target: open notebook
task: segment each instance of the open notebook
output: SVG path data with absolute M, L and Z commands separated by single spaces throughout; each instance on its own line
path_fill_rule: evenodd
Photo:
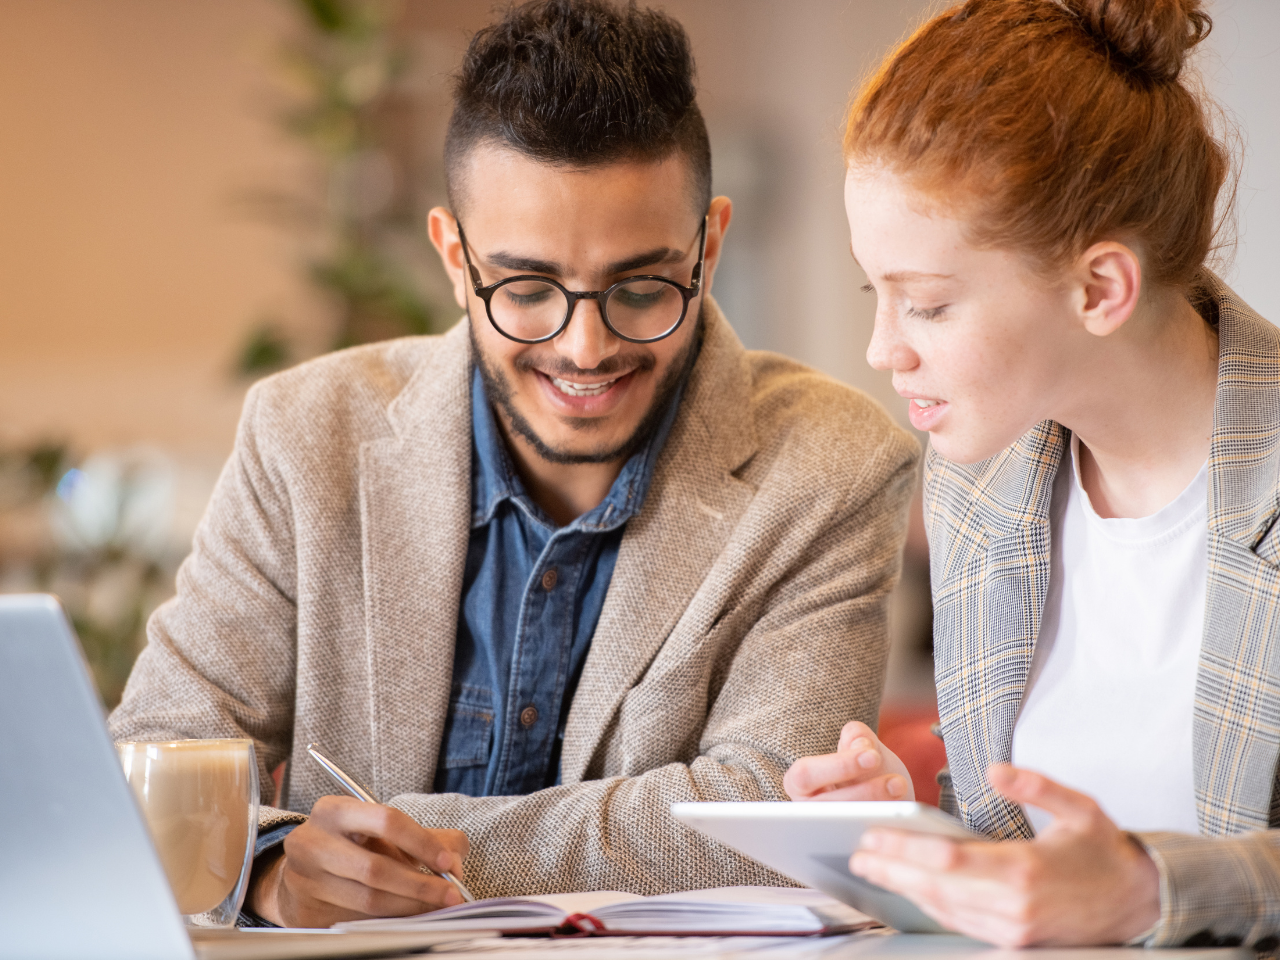
M 428 928 L 442 930 L 484 929 L 516 934 L 668 935 L 709 936 L 744 935 L 804 935 L 842 933 L 878 925 L 872 918 L 818 891 L 810 889 L 744 886 L 709 889 L 649 897 L 617 892 L 590 892 L 482 900 L 412 917 L 357 921 L 336 925 L 351 930 Z

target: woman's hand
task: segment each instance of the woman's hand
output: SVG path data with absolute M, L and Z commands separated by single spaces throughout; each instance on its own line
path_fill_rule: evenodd
M 286 836 L 283 855 L 268 867 L 250 890 L 250 907 L 261 916 L 281 926 L 327 927 L 338 921 L 417 914 L 464 902 L 457 888 L 444 878 L 421 872 L 419 864 L 437 872 L 448 871 L 461 880 L 462 862 L 469 851 L 467 836 L 459 831 L 425 829 L 400 810 L 347 797 L 327 796 L 315 802 L 309 819 Z
M 791 766 L 784 777 L 784 788 L 792 800 L 914 800 L 914 792 L 910 776 L 903 762 L 879 741 L 874 732 L 864 723 L 851 721 L 843 727 L 836 753 L 801 758 Z
M 1123 943 L 1151 928 L 1160 917 L 1159 878 L 1155 864 L 1137 842 L 1116 827 L 1091 798 L 1060 785 L 1039 774 L 1002 764 L 991 767 L 987 775 L 993 787 L 1012 802 L 1030 804 L 1054 814 L 1054 822 L 1032 841 L 968 842 L 884 829 L 868 831 L 850 861 L 850 870 L 871 882 L 906 896 L 946 928 L 1004 947 L 1081 946 Z

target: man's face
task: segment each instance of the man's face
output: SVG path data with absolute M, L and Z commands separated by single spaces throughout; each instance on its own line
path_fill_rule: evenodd
M 485 286 L 519 274 L 549 275 L 571 291 L 600 291 L 629 276 L 659 275 L 688 287 L 698 258 L 703 211 L 693 209 L 686 159 L 680 153 L 658 162 L 625 161 L 577 169 L 540 163 L 504 147 L 483 144 L 471 153 L 464 171 L 462 220 L 471 261 Z M 473 293 L 453 216 L 439 208 L 431 213 L 431 235 L 454 282 L 456 298 L 469 314 L 473 341 L 491 402 L 498 408 L 508 432 L 546 460 L 561 463 L 613 461 L 629 453 L 636 438 L 651 428 L 693 356 L 703 295 L 691 299 L 684 322 L 670 337 L 654 343 L 634 344 L 619 339 L 605 327 L 596 301 L 578 300 L 567 328 L 551 341 L 529 345 L 506 339 L 490 322 L 484 302 Z M 708 228 L 702 293 L 708 291 L 728 214 L 728 201 L 717 197 Z

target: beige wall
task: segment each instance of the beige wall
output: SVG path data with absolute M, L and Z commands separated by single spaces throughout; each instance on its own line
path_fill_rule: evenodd
M 284 0 L 0 0 L 0 442 L 43 435 L 71 439 L 82 451 L 152 440 L 184 455 L 216 460 L 228 449 L 244 387 L 228 372 L 247 331 L 264 314 L 282 315 L 323 340 L 324 310 L 297 279 L 302 250 L 286 230 L 252 219 L 234 199 L 249 188 L 294 183 L 310 168 L 271 121 L 281 97 L 272 55 L 293 16 Z M 748 345 L 783 350 L 872 392 L 900 417 L 904 411 L 884 376 L 868 371 L 862 357 L 870 330 L 874 300 L 857 289 L 863 279 L 849 257 L 840 193 L 839 124 L 850 86 L 930 5 L 922 0 L 668 0 L 661 5 L 685 23 L 695 43 L 703 108 L 714 140 L 716 187 L 736 200 L 736 215 L 716 291 Z M 1280 219 L 1265 215 L 1276 204 L 1280 148 L 1274 91 L 1280 83 L 1273 0 L 1219 0 L 1210 81 L 1234 110 L 1251 148 L 1242 197 L 1246 229 L 1232 276 L 1246 292 L 1266 300 Z M 437 153 L 447 108 L 446 79 L 472 30 L 490 16 L 488 0 L 417 0 L 407 6 L 407 23 L 420 42 L 423 118 L 417 135 L 427 155 Z M 422 190 L 438 197 L 440 182 L 427 171 Z
M 267 0 L 4 0 L 0 5 L 0 382 L 0 440 L 49 435 L 71 439 L 83 449 L 152 440 L 184 453 L 221 456 L 229 445 L 243 391 L 227 373 L 245 328 L 262 312 L 294 310 L 307 301 L 294 277 L 289 237 L 238 212 L 234 197 L 246 187 L 289 174 L 296 157 L 267 120 L 272 87 L 265 66 L 281 29 L 283 5 Z
M 247 188 L 286 182 L 305 171 L 293 146 L 275 130 L 270 113 L 280 99 L 271 54 L 290 21 L 287 5 L 271 0 L 0 0 L 0 335 L 0 441 L 49 436 L 71 439 L 82 451 L 151 440 L 186 455 L 218 458 L 228 449 L 243 389 L 228 373 L 247 329 L 263 314 L 284 315 L 316 329 L 324 313 L 296 279 L 300 250 L 288 232 L 249 217 L 235 200 Z M 737 195 L 738 212 L 720 292 L 750 344 L 785 350 L 885 395 L 860 362 L 871 312 L 849 261 L 840 205 L 837 126 L 848 87 L 867 62 L 902 32 L 918 3 L 835 0 L 685 0 L 665 5 L 689 27 L 699 60 L 702 97 L 717 148 L 717 186 Z M 472 30 L 487 19 L 490 4 L 453 1 L 413 4 L 408 21 L 422 40 L 428 95 L 443 99 L 444 81 Z M 447 104 L 434 103 L 423 136 L 436 144 Z

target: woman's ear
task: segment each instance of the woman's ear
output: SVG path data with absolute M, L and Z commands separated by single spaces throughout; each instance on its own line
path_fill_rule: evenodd
M 457 221 L 451 212 L 442 207 L 435 207 L 429 211 L 427 219 L 428 234 L 442 261 L 444 267 L 454 287 L 455 298 L 459 307 L 467 309 L 468 279 L 458 227 Z
M 1139 301 L 1142 279 L 1141 259 L 1131 247 L 1111 240 L 1092 245 L 1077 260 L 1076 278 L 1079 285 L 1078 301 L 1081 321 L 1088 332 L 1096 336 L 1107 336 L 1119 329 L 1132 315 Z

